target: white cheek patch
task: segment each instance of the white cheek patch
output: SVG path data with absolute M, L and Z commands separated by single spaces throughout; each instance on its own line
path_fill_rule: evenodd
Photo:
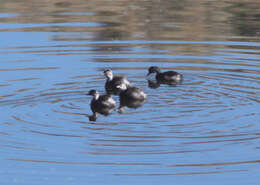
M 94 97 L 95 101 L 96 100 L 99 98 L 99 94 L 95 94 Z
M 107 76 L 109 80 L 112 80 L 113 78 L 113 74 L 112 73 L 108 73 Z
M 156 73 L 151 73 L 145 78 L 148 80 L 155 81 L 156 79 Z

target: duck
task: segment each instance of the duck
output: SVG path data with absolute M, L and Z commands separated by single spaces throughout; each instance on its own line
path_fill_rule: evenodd
M 175 85 L 183 81 L 183 76 L 179 73 L 175 71 L 171 71 L 161 72 L 160 68 L 156 66 L 151 66 L 148 70 L 147 78 L 150 78 L 155 76 L 156 81 L 159 83 L 163 83 L 171 85 Z
M 127 89 L 131 84 L 126 78 L 125 76 L 114 76 L 112 70 L 110 69 L 106 69 L 105 71 L 104 69 L 104 74 L 107 79 L 105 85 L 106 92 L 109 94 L 112 94 L 119 95 L 121 91 Z
M 98 113 L 106 116 L 110 114 L 115 108 L 116 106 L 116 102 L 112 97 L 110 94 L 100 95 L 98 91 L 93 89 L 89 91 L 88 95 L 94 96 L 93 97 L 90 104 L 91 109 L 93 113 L 93 115 L 89 117 L 90 121 L 96 121 Z
M 147 98 L 147 94 L 144 93 L 143 90 L 137 87 L 133 86 L 128 86 L 128 88 L 124 90 L 121 91 L 119 95 L 120 103 L 120 105 L 118 111 L 119 113 L 123 113 L 124 111 L 124 107 L 126 106 L 132 108 L 137 108 L 143 105 Z

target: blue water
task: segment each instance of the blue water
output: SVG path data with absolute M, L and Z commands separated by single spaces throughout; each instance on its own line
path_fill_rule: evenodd
M 205 184 L 218 185 L 259 184 L 259 175 L 260 103 L 260 44 L 259 34 L 260 22 L 256 19 L 257 15 L 248 11 L 257 7 L 252 1 L 244 4 L 217 2 L 196 4 L 192 1 L 175 2 L 167 1 L 130 2 L 121 0 L 105 2 L 101 1 L 50 2 L 46 1 L 32 5 L 32 1 L 26 0 L 21 4 L 15 1 L 2 1 L 0 8 L 0 74 L 0 107 L 1 111 L 0 134 L 0 184 L 34 185 L 56 184 L 69 185 L 93 184 L 129 185 L 188 184 L 198 185 Z M 149 97 L 144 105 L 136 109 L 127 108 L 122 115 L 115 110 L 109 117 L 100 115 L 95 122 L 89 121 L 91 97 L 86 95 L 90 89 L 96 89 L 105 94 L 103 69 L 111 68 L 115 74 L 125 75 L 136 86 L 141 87 Z M 175 70 L 184 75 L 184 82 L 176 86 L 160 85 L 157 89 L 149 88 L 146 79 L 147 69 L 153 65 L 160 66 L 163 71 Z M 119 98 L 114 96 L 118 107 Z M 245 15 L 242 19 L 241 12 Z

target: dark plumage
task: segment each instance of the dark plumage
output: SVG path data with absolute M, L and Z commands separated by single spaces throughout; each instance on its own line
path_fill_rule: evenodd
M 120 93 L 120 101 L 121 99 L 134 100 L 145 100 L 147 96 L 140 88 L 134 86 L 130 86 L 132 87 L 129 87 L 125 90 Z
M 131 86 L 124 90 L 120 93 L 120 104 L 119 111 L 121 114 L 124 110 L 125 105 L 126 106 L 132 108 L 137 108 L 141 106 L 145 101 L 147 97 L 147 96 L 140 88 L 132 86 Z
M 156 77 L 156 80 L 160 83 L 172 84 L 176 84 L 182 82 L 183 76 L 179 73 L 175 71 L 171 71 L 163 72 L 160 71 L 159 67 L 155 66 L 151 66 L 148 70 L 148 72 L 147 76 L 151 75 L 152 74 L 156 74 L 155 79 Z
M 115 100 L 113 99 L 111 95 L 99 95 L 98 91 L 94 90 L 90 90 L 88 94 L 93 96 L 93 99 L 91 101 L 90 106 L 93 113 L 93 114 L 90 118 L 91 121 L 95 121 L 97 117 L 97 113 L 99 113 L 106 116 L 110 114 L 115 108 L 116 104 Z
M 130 87 L 130 82 L 123 76 L 114 76 L 112 70 L 108 69 L 104 71 L 104 75 L 106 76 L 107 80 L 105 84 L 105 88 L 107 92 L 107 93 L 112 94 L 116 94 L 116 95 L 120 94 L 121 91 L 126 89 L 129 85 Z

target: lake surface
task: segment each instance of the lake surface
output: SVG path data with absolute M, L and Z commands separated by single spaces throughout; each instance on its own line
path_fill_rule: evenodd
M 259 184 L 260 158 L 260 16 L 260 4 L 257 0 L 245 1 L 207 1 L 197 0 L 169 1 L 154 0 L 134 1 L 118 0 L 60 1 L 2 0 L 0 4 L 0 107 L 1 111 L 0 126 L 0 185 L 7 185 L 86 185 L 153 185 L 164 184 L 198 185 L 205 184 L 216 185 Z M 103 69 L 111 68 L 115 74 L 124 74 L 136 86 L 142 88 L 149 96 L 144 105 L 136 109 L 127 108 L 122 115 L 115 111 L 109 116 L 99 116 L 96 122 L 89 121 L 91 97 L 86 95 L 90 89 L 98 89 L 103 95 L 105 79 Z M 160 66 L 163 71 L 175 70 L 183 74 L 184 80 L 182 84 L 175 86 L 161 85 L 157 88 L 149 88 L 146 79 L 147 69 L 153 65 Z M 119 105 L 119 98 L 114 97 Z

